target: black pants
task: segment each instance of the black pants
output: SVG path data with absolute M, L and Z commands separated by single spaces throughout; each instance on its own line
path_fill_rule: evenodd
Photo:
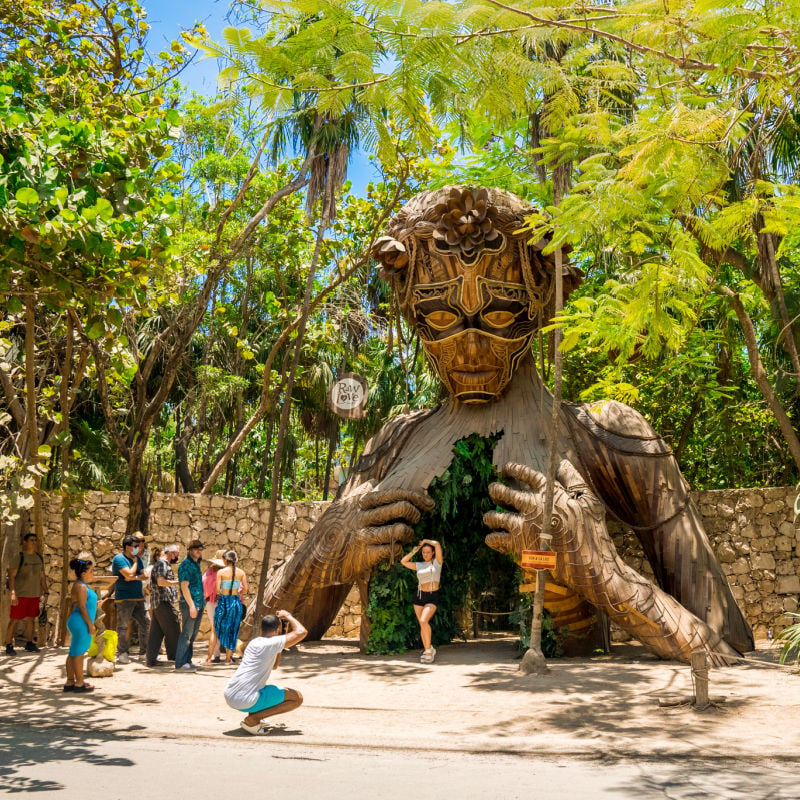
M 153 666 L 157 661 L 162 642 L 165 642 L 168 660 L 175 660 L 177 642 L 180 632 L 180 625 L 176 608 L 173 604 L 159 601 L 152 611 L 152 617 L 147 645 L 146 662 L 148 666 Z

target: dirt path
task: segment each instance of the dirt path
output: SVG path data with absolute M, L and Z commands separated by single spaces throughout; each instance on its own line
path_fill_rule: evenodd
M 403 750 L 428 750 L 490 753 L 641 757 L 679 756 L 800 759 L 800 676 L 768 663 L 773 654 L 756 654 L 763 662 L 715 670 L 711 674 L 711 694 L 727 698 L 720 706 L 700 714 L 688 707 L 659 708 L 658 697 L 692 693 L 689 667 L 655 660 L 636 646 L 617 647 L 611 656 L 554 661 L 549 676 L 538 678 L 520 676 L 512 641 L 473 642 L 440 648 L 436 665 L 419 665 L 416 654 L 382 657 L 360 655 L 350 642 L 328 641 L 300 645 L 274 674 L 274 681 L 300 690 L 306 699 L 302 709 L 282 719 L 285 727 L 274 736 L 275 741 L 296 745 Z M 234 667 L 215 666 L 196 674 L 177 674 L 169 668 L 148 669 L 136 663 L 118 668 L 112 678 L 96 680 L 98 691 L 82 696 L 61 693 L 63 652 L 49 651 L 37 656 L 4 659 L 0 666 L 1 722 L 34 727 L 81 727 L 88 739 L 115 731 L 149 737 L 208 738 L 237 734 L 241 715 L 224 705 L 222 689 Z

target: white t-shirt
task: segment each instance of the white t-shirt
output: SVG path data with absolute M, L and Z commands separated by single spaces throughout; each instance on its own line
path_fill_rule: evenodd
M 442 564 L 434 558 L 429 562 L 423 561 L 419 562 L 415 562 L 417 579 L 420 586 L 431 583 L 438 583 L 441 579 Z
M 286 643 L 286 635 L 280 635 L 271 637 L 258 637 L 254 639 L 247 645 L 240 665 L 225 687 L 224 696 L 228 705 L 237 710 L 242 710 L 250 707 L 256 703 L 260 690 L 266 685 L 277 656 L 284 648 Z

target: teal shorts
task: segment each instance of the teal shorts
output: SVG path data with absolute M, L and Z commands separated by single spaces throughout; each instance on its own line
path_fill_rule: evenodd
M 285 689 L 274 685 L 265 685 L 259 692 L 258 700 L 250 707 L 242 710 L 248 714 L 256 713 L 273 707 L 279 705 L 284 702 L 285 694 Z

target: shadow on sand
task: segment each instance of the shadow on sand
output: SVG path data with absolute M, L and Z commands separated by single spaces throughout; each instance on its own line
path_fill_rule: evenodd
M 156 704 L 155 700 L 127 694 L 106 695 L 100 691 L 78 695 L 63 692 L 61 686 L 43 688 L 33 682 L 34 672 L 44 656 L 31 659 L 21 678 L 12 678 L 7 672 L 0 674 L 0 694 L 3 698 L 3 711 L 0 715 L 0 793 L 49 792 L 64 788 L 59 782 L 34 779 L 26 775 L 38 765 L 53 761 L 81 761 L 98 766 L 134 766 L 134 762 L 126 758 L 112 758 L 100 755 L 101 745 L 108 742 L 131 741 L 141 738 L 142 726 L 119 727 L 111 715 L 127 702 Z

